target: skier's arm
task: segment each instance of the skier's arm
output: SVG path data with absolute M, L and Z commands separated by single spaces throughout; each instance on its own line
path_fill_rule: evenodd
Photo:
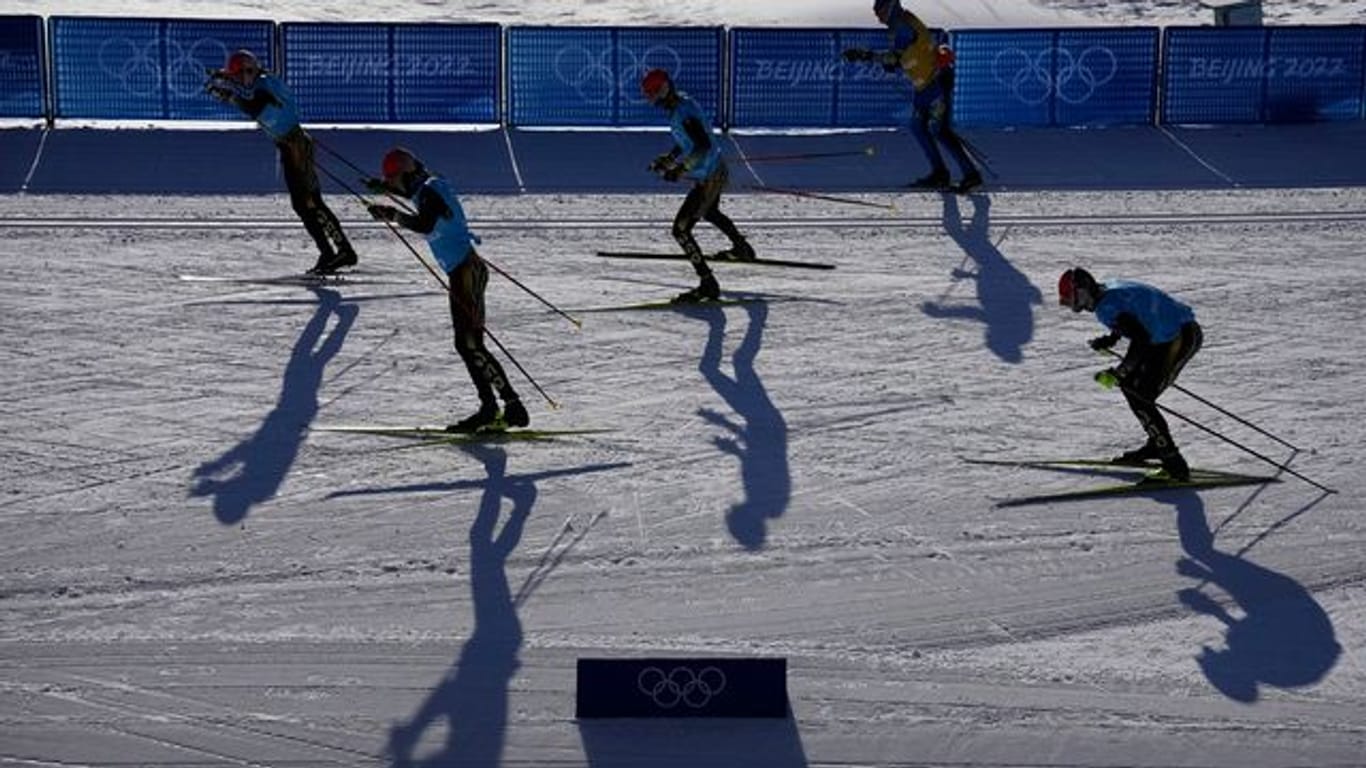
M 415 215 L 396 210 L 393 221 L 406 228 L 424 235 L 432 232 L 438 221 L 450 215 L 450 209 L 441 195 L 429 187 L 424 187 L 419 194 L 418 201 L 418 209 Z
M 1127 376 L 1136 366 L 1145 352 L 1151 346 L 1151 335 L 1133 313 L 1123 312 L 1116 317 L 1113 328 L 1116 332 L 1130 340 L 1123 359 L 1115 369 L 1121 380 Z

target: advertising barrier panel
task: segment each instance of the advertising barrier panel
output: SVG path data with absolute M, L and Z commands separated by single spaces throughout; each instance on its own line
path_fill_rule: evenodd
M 911 86 L 899 70 L 888 71 L 877 61 L 846 62 L 840 54 L 847 49 L 887 50 L 888 42 L 885 30 L 739 28 L 730 31 L 730 60 L 727 122 L 730 127 L 813 128 L 891 127 L 908 122 Z
M 0 118 L 41 118 L 47 116 L 43 80 L 42 19 L 37 16 L 0 16 Z
M 663 125 L 667 122 L 661 111 L 646 102 L 640 91 L 640 81 L 647 71 L 658 68 L 668 71 L 678 89 L 687 93 L 720 125 L 723 31 L 719 28 L 596 27 L 592 28 L 512 27 L 507 31 L 509 123 L 515 126 L 592 126 L 609 127 Z
M 253 51 L 266 69 L 273 67 L 273 24 L 268 21 L 210 21 L 175 19 L 120 19 L 89 17 L 55 17 L 50 20 L 50 44 L 53 72 L 53 110 L 55 118 L 123 119 L 241 119 L 240 112 L 209 97 L 203 89 L 208 69 L 222 67 L 231 51 L 243 48 Z
M 1335 26 L 1331 27 L 1169 28 L 1166 34 L 1163 77 L 1163 121 L 1170 123 L 1277 123 L 1359 119 L 1363 114 L 1363 49 L 1366 45 L 1366 26 Z
M 346 123 L 493 123 L 499 121 L 499 83 L 500 33 L 497 24 L 282 23 L 281 28 L 285 79 L 298 100 L 304 122 Z
M 961 126 L 1100 126 L 1154 123 L 1156 108 L 1155 80 L 1160 30 L 1156 28 L 1081 28 L 1062 30 L 967 30 L 953 33 L 953 45 L 957 56 L 953 120 Z

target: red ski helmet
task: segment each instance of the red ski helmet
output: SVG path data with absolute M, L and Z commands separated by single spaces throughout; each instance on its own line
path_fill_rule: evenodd
M 1080 312 L 1084 307 L 1083 291 L 1086 295 L 1095 298 L 1097 284 L 1093 276 L 1083 268 L 1073 268 L 1064 272 L 1060 277 L 1058 285 L 1059 303 L 1070 308 L 1076 312 Z
M 670 76 L 665 70 L 656 68 L 648 71 L 641 81 L 641 89 L 643 94 L 650 103 L 657 104 L 673 92 L 673 86 Z
M 381 171 L 384 182 L 394 183 L 404 174 L 416 172 L 421 166 L 415 155 L 404 147 L 395 147 L 386 153 L 382 160 Z
M 260 73 L 262 69 L 257 58 L 250 50 L 240 49 L 230 54 L 224 66 L 224 72 L 231 77 L 240 79 L 245 76 L 254 76 Z

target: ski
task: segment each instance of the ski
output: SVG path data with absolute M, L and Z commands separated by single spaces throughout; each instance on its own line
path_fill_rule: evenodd
M 1161 469 L 1160 463 L 1155 460 L 1150 462 L 1127 462 L 1105 459 L 1077 458 L 1004 460 L 959 456 L 966 463 L 991 466 L 1015 467 L 1100 474 L 1148 474 Z M 1240 473 L 1197 467 L 1191 467 L 1190 471 L 1193 477 L 1247 477 Z
M 1229 474 L 1198 476 L 1193 474 L 1191 480 L 1183 481 L 1146 476 L 1140 481 L 1100 486 L 1076 490 L 1012 497 L 996 501 L 994 506 L 999 508 L 1014 507 L 1037 504 L 1090 500 L 1149 494 L 1179 490 L 1197 490 L 1211 488 L 1267 484 L 1280 482 L 1279 477 Z
M 836 268 L 834 264 L 818 262 L 776 259 L 758 258 L 747 260 L 740 260 L 709 255 L 705 257 L 708 262 L 717 263 L 743 264 L 760 266 L 783 267 L 823 270 L 832 270 Z M 687 261 L 688 257 L 680 253 L 665 253 L 622 251 L 597 251 L 596 256 L 607 258 L 619 258 L 649 260 Z
M 313 427 L 313 431 L 384 436 L 426 441 L 434 443 L 485 443 L 531 441 L 551 441 L 561 437 L 580 436 L 609 433 L 615 431 L 610 429 L 533 429 L 527 428 L 497 429 L 474 432 L 452 432 L 439 425 L 402 426 L 362 425 L 333 425 Z
M 724 298 L 712 300 L 685 302 L 679 302 L 669 299 L 619 305 L 579 308 L 570 311 L 580 313 L 598 313 L 630 311 L 682 310 L 744 305 L 772 301 L 772 299 L 760 297 L 749 297 L 747 298 Z
M 313 275 L 305 273 L 255 276 L 223 276 L 184 274 L 177 275 L 178 279 L 185 282 L 242 285 L 321 287 L 354 284 L 405 284 L 401 281 L 383 280 L 342 272 L 325 275 Z

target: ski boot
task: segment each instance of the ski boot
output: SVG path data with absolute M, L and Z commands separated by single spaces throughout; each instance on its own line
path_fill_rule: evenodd
M 717 253 L 714 258 L 717 260 L 738 261 L 753 261 L 756 256 L 754 249 L 747 240 L 741 239 L 729 249 L 723 250 Z
M 699 286 L 682 293 L 673 299 L 673 303 L 680 304 L 695 304 L 718 300 L 719 296 L 719 285 L 713 274 L 707 274 L 701 278 Z
M 503 411 L 501 417 L 502 424 L 506 427 L 525 427 L 529 425 L 529 415 L 524 405 L 517 398 L 509 401 L 505 402 Z
M 354 266 L 358 260 L 354 250 L 348 245 L 344 245 L 334 253 L 321 253 L 316 265 L 307 272 L 311 275 L 320 276 L 333 274 L 342 268 Z
M 481 405 L 478 411 L 468 417 L 446 427 L 446 432 L 457 433 L 474 433 L 488 430 L 497 426 L 499 413 L 496 403 L 486 402 Z
M 1191 480 L 1191 471 L 1186 461 L 1176 449 L 1172 449 L 1161 457 L 1162 468 L 1168 481 L 1187 482 Z
M 979 171 L 974 169 L 965 174 L 961 181 L 953 189 L 959 193 L 967 193 L 983 184 L 983 179 Z
M 912 182 L 910 186 L 917 189 L 940 190 L 948 189 L 951 184 L 950 174 L 946 168 L 934 169 L 931 173 Z
M 1147 441 L 1143 446 L 1126 452 L 1112 459 L 1110 463 L 1121 465 L 1142 466 L 1160 458 L 1160 449 L 1151 441 Z

